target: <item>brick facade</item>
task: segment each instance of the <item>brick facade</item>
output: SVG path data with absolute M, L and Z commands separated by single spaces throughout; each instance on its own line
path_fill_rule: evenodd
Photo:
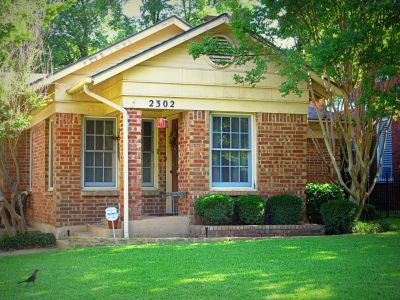
M 307 138 L 307 182 L 320 183 L 331 183 L 335 177 L 334 172 L 332 165 L 327 165 L 324 161 L 311 138 Z M 325 158 L 325 161 L 329 163 L 331 161 L 323 139 L 319 137 L 318 142 Z M 341 154 L 338 146 L 336 152 L 337 157 Z

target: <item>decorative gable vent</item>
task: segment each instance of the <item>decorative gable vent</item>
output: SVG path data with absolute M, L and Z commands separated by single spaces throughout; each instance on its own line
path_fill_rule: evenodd
M 230 54 L 232 48 L 234 47 L 233 44 L 228 37 L 222 35 L 218 35 L 218 36 L 213 37 L 212 40 L 217 42 L 218 46 L 218 47 L 217 51 L 213 54 L 207 56 L 207 60 L 210 65 L 216 68 L 225 68 L 229 66 L 233 63 L 234 57 L 234 56 Z

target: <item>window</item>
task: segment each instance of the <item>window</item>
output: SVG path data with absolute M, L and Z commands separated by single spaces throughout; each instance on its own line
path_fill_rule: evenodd
M 100 119 L 86 118 L 84 122 L 84 187 L 116 187 L 116 142 L 115 138 L 116 132 L 115 119 L 106 118 Z
M 142 187 L 154 187 L 154 120 L 143 120 L 142 123 Z
M 382 160 L 382 164 L 379 173 L 378 181 L 385 181 L 387 177 L 390 181 L 392 178 L 392 132 L 391 128 L 389 128 L 387 133 L 386 142 L 384 150 Z M 386 127 L 387 121 L 386 119 L 382 121 L 383 130 L 379 138 L 379 142 L 377 152 L 377 166 L 379 163 L 379 159 L 381 155 L 383 148 L 384 137 L 387 126 Z
M 49 182 L 49 190 L 52 190 L 53 188 L 53 160 L 54 162 L 53 153 L 53 121 L 50 121 L 49 124 L 49 155 L 48 160 L 49 168 L 48 166 L 49 174 L 49 179 L 48 184 Z
M 252 173 L 251 124 L 251 120 L 250 116 L 220 116 L 214 115 L 211 120 L 212 144 L 211 148 L 212 164 L 212 187 L 252 187 Z

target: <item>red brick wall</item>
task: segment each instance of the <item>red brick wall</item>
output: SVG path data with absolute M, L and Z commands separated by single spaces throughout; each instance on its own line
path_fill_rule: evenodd
M 200 196 L 209 193 L 210 189 L 209 184 L 210 163 L 209 152 L 209 136 L 210 114 L 208 111 L 188 111 L 180 114 L 179 121 L 179 136 L 178 140 L 179 162 L 179 184 L 178 182 L 179 191 L 187 192 L 187 197 L 179 199 L 178 209 L 180 215 L 193 215 L 193 202 Z
M 333 170 L 331 165 L 329 166 L 324 162 L 320 152 L 316 148 L 311 138 L 308 138 L 307 141 L 307 182 L 322 183 L 331 183 L 334 176 Z M 321 138 L 317 140 L 321 148 L 326 161 L 329 162 L 331 161 L 323 139 Z M 336 155 L 339 155 L 339 147 L 336 150 Z
M 307 129 L 307 115 L 284 114 L 258 113 L 256 121 L 257 129 L 258 187 L 262 196 L 266 197 L 272 194 L 287 193 L 303 195 L 304 189 L 307 179 L 307 139 L 306 135 Z
M 392 153 L 393 169 L 393 173 L 395 177 L 395 178 L 400 179 L 400 120 L 398 120 L 392 124 Z

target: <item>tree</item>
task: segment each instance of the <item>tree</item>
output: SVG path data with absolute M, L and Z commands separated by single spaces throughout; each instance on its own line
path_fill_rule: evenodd
M 143 27 L 148 27 L 157 23 L 174 14 L 175 10 L 173 5 L 172 5 L 170 0 L 143 0 L 140 8 L 141 16 L 141 20 L 140 22 Z
M 317 1 L 263 0 L 252 8 L 242 7 L 238 1 L 228 1 L 232 12 L 231 26 L 237 41 L 237 47 L 230 49 L 231 54 L 235 56 L 235 64 L 242 65 L 252 62 L 255 66 L 244 75 L 235 75 L 235 81 L 255 85 L 262 79 L 271 62 L 279 63 L 280 69 L 279 74 L 284 77 L 280 89 L 284 96 L 290 93 L 302 94 L 301 83 L 307 83 L 308 92 L 317 112 L 324 143 L 339 183 L 359 206 L 358 218 L 363 208 L 365 201 L 374 188 L 382 161 L 382 153 L 377 159 L 377 141 L 382 135 L 386 141 L 387 131 L 392 121 L 398 117 L 400 106 L 400 93 L 399 82 L 400 58 L 398 51 L 400 44 L 400 1 Z M 210 38 L 206 38 L 200 43 L 190 45 L 190 52 L 194 58 L 215 51 L 219 45 L 212 44 Z M 335 147 L 340 147 L 344 163 L 351 181 L 347 183 L 341 171 L 341 162 L 335 155 Z M 372 184 L 368 186 L 372 165 L 378 159 L 378 171 Z
M 31 119 L 29 115 L 31 111 L 40 107 L 47 101 L 46 88 L 34 90 L 31 85 L 33 73 L 46 71 L 50 67 L 44 60 L 44 50 L 43 33 L 46 23 L 56 10 L 58 5 L 47 5 L 45 0 L 30 1 L 26 0 L 5 0 L 0 2 L 0 73 L 1 77 L 0 84 L 0 176 L 3 180 L 4 186 L 0 186 L 0 212 L 1 220 L 10 236 L 14 235 L 16 232 L 25 233 L 26 229 L 26 223 L 21 198 L 20 185 L 21 181 L 20 164 L 17 154 L 19 141 L 23 132 L 29 128 Z M 11 161 L 6 158 L 10 157 Z
M 136 31 L 136 27 L 132 19 L 126 16 L 122 13 L 122 6 L 127 0 L 67 0 L 64 8 L 51 24 L 48 33 L 48 44 L 52 52 L 54 67 L 59 68 L 74 62 L 95 52 L 107 46 L 111 43 L 132 34 Z

